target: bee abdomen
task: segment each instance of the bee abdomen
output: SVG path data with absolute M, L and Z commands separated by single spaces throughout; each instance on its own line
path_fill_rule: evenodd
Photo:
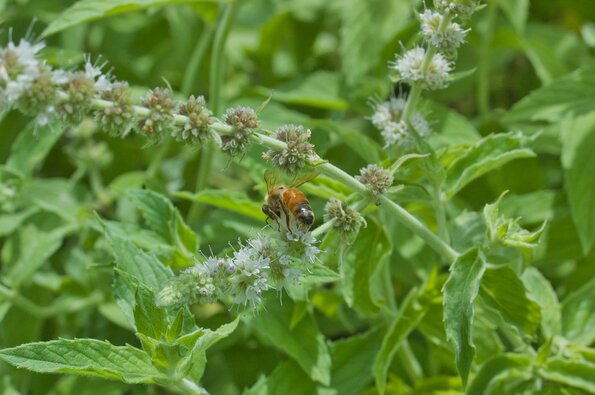
M 309 204 L 303 203 L 296 208 L 297 217 L 299 221 L 306 225 L 311 226 L 314 221 L 314 214 Z

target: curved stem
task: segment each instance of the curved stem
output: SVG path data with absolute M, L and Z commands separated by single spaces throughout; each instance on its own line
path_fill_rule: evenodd
M 210 70 L 209 95 L 209 102 L 211 110 L 215 116 L 219 115 L 222 106 L 221 93 L 223 78 L 223 58 L 225 43 L 237 10 L 237 3 L 225 4 L 221 19 L 218 25 L 212 50 Z M 213 141 L 209 141 L 206 145 L 201 148 L 201 152 L 195 188 L 195 194 L 204 189 L 207 185 L 214 153 L 215 149 L 215 145 Z M 188 213 L 187 221 L 191 223 L 200 216 L 202 206 L 197 202 L 193 202 Z

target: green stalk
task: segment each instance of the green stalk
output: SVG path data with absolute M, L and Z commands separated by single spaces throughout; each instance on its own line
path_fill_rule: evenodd
M 204 27 L 203 31 L 199 40 L 198 40 L 185 71 L 183 80 L 181 90 L 184 95 L 190 95 L 193 89 L 194 83 L 202 65 L 214 31 L 213 25 L 207 23 Z
M 477 92 L 479 113 L 484 116 L 489 113 L 490 107 L 490 81 L 489 77 L 490 67 L 490 45 L 493 35 L 496 17 L 497 6 L 488 7 L 487 16 L 485 20 L 486 25 L 482 37 L 482 44 L 479 48 L 477 79 Z
M 237 3 L 225 4 L 221 19 L 218 25 L 212 50 L 210 70 L 209 95 L 210 95 L 209 102 L 210 108 L 214 115 L 218 116 L 222 108 L 221 92 L 223 81 L 223 57 L 225 44 L 237 10 Z M 201 152 L 195 188 L 195 194 L 204 189 L 207 185 L 215 149 L 215 142 L 209 141 L 201 148 Z M 189 210 L 187 219 L 189 223 L 193 223 L 200 215 L 203 207 L 197 202 L 193 202 Z
M 411 349 L 408 339 L 403 339 L 401 346 L 397 350 L 397 357 L 399 361 L 402 365 L 406 373 L 409 377 L 412 383 L 416 383 L 417 381 L 423 377 L 423 372 L 421 366 L 418 361 L 415 355 Z

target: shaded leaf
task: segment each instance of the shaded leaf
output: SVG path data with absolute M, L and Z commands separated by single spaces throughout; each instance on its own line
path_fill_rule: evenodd
M 486 264 L 482 255 L 477 249 L 471 249 L 456 260 L 450 268 L 450 274 L 443 288 L 444 322 L 447 339 L 454 345 L 456 365 L 463 382 L 466 382 L 475 353 L 475 348 L 472 335 L 472 325 L 474 317 L 474 303 L 479 291 L 481 280 L 486 268 Z
M 264 341 L 290 355 L 312 379 L 325 385 L 329 385 L 331 378 L 330 372 L 331 366 L 331 359 L 328 348 L 323 336 L 319 331 L 310 315 L 306 315 L 295 327 L 291 327 L 293 304 L 290 300 L 284 300 L 281 306 L 275 297 L 268 299 L 266 310 L 255 316 L 245 316 L 244 319 L 250 327 L 254 328 Z
M 448 198 L 453 196 L 470 182 L 486 173 L 499 167 L 515 159 L 535 156 L 534 152 L 526 146 L 533 140 L 519 132 L 510 132 L 506 133 L 493 134 L 483 138 L 456 155 L 455 159 L 447 165 L 447 175 L 445 188 L 445 192 Z
M 521 278 L 528 292 L 530 297 L 538 303 L 541 309 L 542 319 L 541 326 L 545 336 L 548 338 L 561 333 L 561 308 L 556 294 L 550 282 L 535 268 L 529 266 L 523 273 Z
M 31 343 L 11 348 L 0 350 L 0 358 L 17 367 L 26 369 L 41 373 L 65 373 L 119 380 L 128 383 L 154 383 L 158 380 L 166 380 L 167 378 L 153 367 L 147 354 L 140 350 L 130 346 L 115 346 L 109 343 L 93 339 L 82 339 L 70 340 L 63 339 L 46 342 Z
M 595 393 L 595 364 L 579 361 L 568 360 L 557 357 L 552 357 L 539 370 L 539 375 L 547 380 L 567 385 L 584 390 L 590 393 Z
M 259 221 L 264 221 L 266 218 L 261 209 L 262 203 L 256 202 L 250 199 L 243 193 L 239 193 L 227 190 L 206 189 L 196 194 L 189 192 L 180 192 L 174 193 L 174 196 L 184 199 L 206 204 L 231 211 Z
M 570 341 L 584 345 L 589 345 L 595 341 L 595 280 L 594 278 L 579 289 L 572 293 L 563 301 L 561 313 L 562 319 L 562 333 Z

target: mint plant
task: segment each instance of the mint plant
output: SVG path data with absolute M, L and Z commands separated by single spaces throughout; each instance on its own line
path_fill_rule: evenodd
M 6 150 L 0 173 L 0 228 L 2 264 L 0 274 L 0 388 L 7 393 L 155 392 L 193 394 L 439 394 L 578 394 L 595 393 L 595 297 L 593 293 L 594 193 L 590 153 L 594 140 L 592 93 L 592 23 L 581 19 L 581 38 L 539 21 L 548 20 L 525 1 L 438 0 L 420 4 L 398 1 L 228 2 L 104 2 L 81 0 L 66 8 L 31 1 L 45 28 L 38 38 L 35 24 L 22 22 L 23 3 L 6 3 L 5 42 L 0 49 L 0 113 Z M 296 185 L 309 199 L 261 206 L 273 187 L 265 174 L 279 173 L 279 185 Z M 318 220 L 299 227 L 293 210 L 306 204 Z

